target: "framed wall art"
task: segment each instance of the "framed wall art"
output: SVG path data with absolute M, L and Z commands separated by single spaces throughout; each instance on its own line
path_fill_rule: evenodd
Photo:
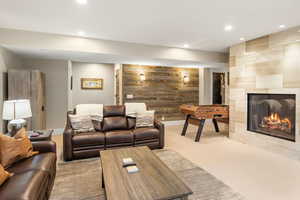
M 81 89 L 103 89 L 103 79 L 95 78 L 81 78 Z

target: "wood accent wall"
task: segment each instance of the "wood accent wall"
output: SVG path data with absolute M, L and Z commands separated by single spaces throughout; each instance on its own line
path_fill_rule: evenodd
M 280 32 L 269 35 L 253 40 L 241 43 L 230 48 L 230 122 L 229 126 L 230 130 L 230 137 L 238 140 L 244 143 L 253 144 L 275 152 L 282 153 L 289 156 L 294 156 L 299 158 L 299 152 L 294 152 L 295 150 L 300 151 L 300 136 L 299 128 L 296 129 L 296 143 L 287 142 L 281 139 L 271 137 L 253 133 L 247 132 L 247 93 L 270 93 L 297 94 L 297 127 L 300 125 L 300 119 L 299 121 L 300 112 L 299 108 L 300 104 L 300 34 L 300 26 Z
M 199 104 L 199 69 L 170 67 L 154 66 L 127 65 L 123 65 L 123 98 L 124 102 L 144 102 L 148 107 L 148 109 L 156 111 L 156 118 L 163 119 L 168 121 L 175 120 L 181 120 L 185 117 L 179 112 L 179 106 L 183 104 Z M 183 82 L 183 73 L 188 74 L 190 80 L 187 84 Z M 146 81 L 140 81 L 140 74 L 145 73 Z M 133 99 L 128 99 L 126 95 L 131 94 L 133 95 Z

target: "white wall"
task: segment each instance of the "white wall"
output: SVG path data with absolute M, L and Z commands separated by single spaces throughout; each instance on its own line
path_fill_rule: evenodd
M 39 70 L 45 74 L 46 78 L 45 88 L 46 92 L 46 124 L 47 128 L 55 129 L 64 128 L 65 124 L 68 107 L 68 61 L 55 60 L 37 59 L 24 59 L 23 64 L 25 69 L 35 69 Z
M 22 66 L 21 59 L 17 56 L 11 52 L 1 47 L 0 48 L 0 132 L 4 131 L 3 130 L 2 111 L 3 105 L 3 101 L 4 101 L 7 94 L 6 95 L 6 90 L 7 84 L 4 77 L 5 77 L 4 73 L 7 72 L 8 69 L 13 68 L 19 68 Z
M 73 85 L 72 98 L 73 106 L 74 108 L 77 104 L 92 103 L 99 104 L 114 105 L 114 64 L 94 64 L 88 63 L 72 62 Z M 81 89 L 81 78 L 103 78 L 103 90 L 85 90 Z

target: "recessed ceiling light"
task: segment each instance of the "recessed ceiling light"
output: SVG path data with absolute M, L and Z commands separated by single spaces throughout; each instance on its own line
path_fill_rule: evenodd
M 183 47 L 185 48 L 189 48 L 189 45 L 188 44 L 184 44 Z
M 282 24 L 283 25 L 279 25 L 280 30 L 281 29 L 286 28 L 286 25 Z
M 77 0 L 77 3 L 83 5 L 87 4 L 87 0 Z
M 233 26 L 231 25 L 226 25 L 224 28 L 224 30 L 228 32 L 232 30 L 233 28 Z
M 85 36 L 85 32 L 83 31 L 79 31 L 78 34 L 80 36 Z
M 240 41 L 245 41 L 245 39 L 246 38 L 242 37 L 241 36 Z

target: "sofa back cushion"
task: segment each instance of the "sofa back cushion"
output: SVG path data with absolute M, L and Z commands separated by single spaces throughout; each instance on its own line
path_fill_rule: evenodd
M 103 120 L 103 131 L 107 131 L 120 130 L 124 130 L 128 129 L 127 122 L 127 120 L 125 116 L 117 116 L 115 117 L 105 117 Z
M 125 116 L 125 106 L 113 105 L 115 106 L 104 106 L 103 109 L 103 116 L 106 117 L 124 116 Z

